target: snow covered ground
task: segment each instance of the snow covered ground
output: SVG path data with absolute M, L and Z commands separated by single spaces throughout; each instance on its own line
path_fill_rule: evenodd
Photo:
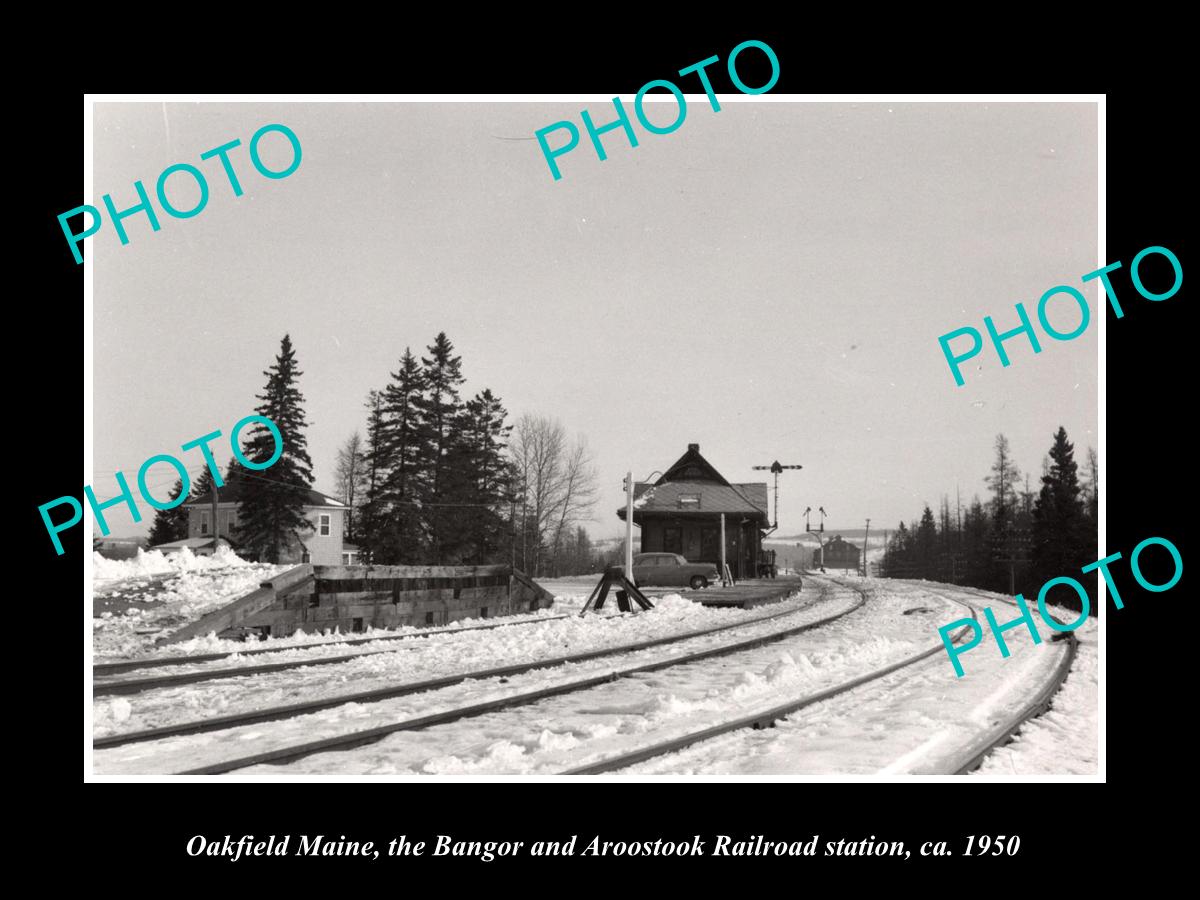
M 630 774 L 923 774 L 946 773 L 974 737 L 1013 716 L 1028 700 L 1034 687 L 1046 682 L 1057 665 L 1066 644 L 1049 640 L 1055 633 L 1039 622 L 1043 643 L 1035 646 L 1025 629 L 1005 632 L 1012 654 L 1008 659 L 1002 658 L 990 638 L 961 657 L 966 674 L 957 679 L 945 654 L 939 653 L 922 662 L 801 710 L 765 730 L 736 732 L 627 769 Z M 1030 738 L 1020 774 L 1094 774 L 1096 770 L 1096 730 L 1085 723 L 1096 716 L 1095 695 L 1081 691 L 1060 701 L 1074 711 L 1069 738 L 1054 745 L 1057 753 L 1043 752 L 1046 739 Z M 998 594 L 993 601 L 947 585 L 884 581 L 890 592 L 920 602 L 957 598 L 980 608 L 991 605 L 1001 623 L 1013 617 L 1001 614 L 1006 605 Z M 1095 658 L 1078 656 L 1072 676 L 1080 684 L 1095 683 Z M 1076 615 L 1060 611 L 1060 618 L 1071 622 Z M 1040 735 L 1046 726 L 1026 725 Z M 994 761 L 985 774 L 998 774 Z M 1014 774 L 1015 765 L 1003 773 Z
M 832 623 L 755 649 L 624 678 L 497 712 L 414 731 L 403 731 L 358 749 L 313 755 L 284 766 L 266 765 L 240 771 L 245 774 L 548 774 L 624 753 L 834 687 L 940 644 L 936 628 L 988 604 L 1006 622 L 1007 599 L 940 584 L 837 577 L 805 579 L 804 602 L 786 624 L 814 621 L 851 608 L 866 589 L 869 603 Z M 651 613 L 563 619 L 398 642 L 396 652 L 376 653 L 350 662 L 97 700 L 94 708 L 97 736 L 199 718 L 567 654 L 742 620 L 747 624 L 729 632 L 638 652 L 500 678 L 472 680 L 438 690 L 371 703 L 348 703 L 295 718 L 96 751 L 94 762 L 98 774 L 168 773 L 311 740 L 341 735 L 609 673 L 783 628 L 785 622 L 751 622 L 776 607 L 752 610 L 710 609 L 676 596 L 667 598 Z M 1043 627 L 1043 643 L 1035 647 L 1023 629 L 1006 632 L 1013 656 L 1001 658 L 991 637 L 961 658 L 968 674 L 958 680 L 944 652 L 803 710 L 762 731 L 742 730 L 624 770 L 628 774 L 914 774 L 945 771 L 975 739 L 1019 710 L 1055 668 L 1065 645 Z M 979 775 L 1095 774 L 1097 762 L 1096 622 L 1093 618 L 1077 632 L 1083 646 L 1049 713 L 1023 726 L 1015 741 L 986 759 Z M 581 602 L 595 583 L 590 577 L 551 582 L 559 607 Z M 267 662 L 305 655 L 298 651 L 269 654 Z M 309 654 L 347 652 L 345 646 L 308 650 Z M 1058 617 L 1070 622 L 1076 615 L 1063 610 Z
M 215 609 L 257 588 L 260 583 L 288 567 L 246 562 L 224 547 L 211 557 L 195 556 L 186 548 L 178 553 L 165 556 L 160 551 L 140 552 L 134 560 L 110 560 L 95 554 L 93 560 L 94 609 L 101 610 L 93 619 L 93 653 L 97 660 L 148 655 L 152 652 L 155 640 Z
M 434 634 L 419 641 L 388 642 L 385 648 L 356 648 L 365 651 L 344 662 L 157 689 L 130 696 L 97 697 L 93 705 L 94 736 L 156 727 L 269 706 L 328 698 L 407 683 L 583 653 L 743 621 L 750 622 L 779 611 L 771 607 L 748 610 L 706 608 L 676 595 L 667 595 L 651 611 L 635 614 L 535 620 L 516 627 Z M 271 655 L 271 662 L 309 659 L 314 652 L 348 653 L 347 647 L 336 647 L 329 651 L 295 648 Z M 250 656 L 251 664 L 263 661 Z
M 1099 728 L 1098 644 L 1099 621 L 1092 615 L 1074 632 L 1079 642 L 1077 653 L 1068 677 L 1044 714 L 1024 724 L 1010 743 L 993 751 L 972 775 L 996 776 L 1056 774 L 1093 775 L 1098 771 Z M 1075 611 L 1049 606 L 1049 611 L 1066 624 L 1073 622 L 1079 614 Z
M 796 612 L 785 617 L 788 624 L 798 625 L 834 614 L 854 604 L 847 599 L 818 601 L 810 595 L 808 602 L 764 607 L 752 610 L 711 609 L 677 598 L 660 603 L 655 611 L 626 617 L 570 619 L 560 622 L 577 623 L 599 635 L 622 633 L 638 641 L 660 631 L 670 634 L 739 621 L 746 623 L 734 629 L 667 645 L 505 677 L 473 679 L 438 690 L 369 703 L 350 703 L 282 721 L 260 723 L 211 733 L 170 738 L 97 751 L 93 760 L 98 773 L 176 772 L 205 763 L 360 730 L 601 675 L 605 676 L 636 666 L 772 632 L 783 626 L 782 620 L 755 621 L 790 608 Z M 513 639 L 525 646 L 531 638 L 530 628 L 511 629 Z M 480 718 L 457 723 L 463 734 L 471 734 Z M 202 711 L 189 707 L 187 718 L 197 718 Z M 657 614 L 665 621 L 655 626 L 649 620 Z M 529 659 L 528 645 L 517 659 Z M 548 622 L 536 627 L 547 627 L 562 623 Z M 426 658 L 425 664 L 436 664 L 438 660 Z M 391 683 L 409 680 L 396 677 Z

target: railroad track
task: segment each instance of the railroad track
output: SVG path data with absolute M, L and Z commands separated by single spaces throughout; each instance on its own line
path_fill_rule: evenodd
M 1052 676 L 1026 704 L 1013 716 L 988 731 L 956 757 L 952 774 L 961 775 L 968 774 L 978 768 L 990 753 L 1008 743 L 1016 732 L 1027 722 L 1041 715 L 1048 709 L 1057 693 L 1068 676 L 1078 650 L 1079 642 L 1075 633 L 1071 632 L 1057 632 L 1055 638 L 1066 642 L 1066 650 L 1061 656 Z M 963 589 L 963 592 L 994 602 L 998 599 L 1016 607 L 1015 602 L 1003 597 L 995 597 L 970 589 Z M 1055 618 L 1060 625 L 1065 623 Z
M 138 660 L 127 660 L 93 664 L 93 677 L 101 677 L 145 669 L 186 665 L 204 662 L 210 662 L 237 656 L 241 657 L 285 652 L 292 650 L 305 650 L 335 646 L 353 646 L 382 641 L 391 641 L 424 638 L 438 634 L 451 634 L 533 624 L 560 619 L 571 618 L 571 613 L 511 621 L 503 621 L 482 625 L 447 628 L 424 629 L 406 634 L 382 635 L 351 639 L 340 639 L 288 646 L 279 646 L 238 651 Z
M 940 643 L 934 647 L 831 688 L 761 711 L 638 749 L 609 757 L 596 762 L 566 770 L 559 774 L 572 775 L 599 774 L 618 770 L 684 749 L 701 742 L 745 729 L 762 729 L 804 708 L 840 695 L 905 668 L 913 666 L 945 649 Z M 1017 714 L 987 732 L 954 757 L 955 761 L 950 768 L 954 774 L 966 774 L 979 766 L 990 752 L 1005 743 L 1027 721 L 1045 711 L 1070 670 L 1078 643 L 1073 633 L 1068 633 L 1070 641 L 1051 678 Z M 973 620 L 978 621 L 977 610 L 962 601 L 940 594 L 921 585 L 928 593 L 967 609 Z M 997 598 L 967 589 L 965 592 L 994 602 Z M 966 625 L 951 637 L 956 645 L 967 629 Z
M 530 704 L 545 698 L 581 690 L 622 678 L 750 649 L 826 625 L 861 608 L 867 600 L 859 591 L 859 602 L 834 614 L 799 625 L 670 658 L 616 669 L 573 681 L 416 718 L 410 718 L 369 729 L 270 750 L 186 770 L 177 774 L 219 774 L 263 763 L 284 763 L 320 752 L 349 749 L 370 744 L 398 731 L 418 730 L 508 708 Z M 752 626 L 810 610 L 810 604 L 731 624 L 552 660 L 545 660 L 411 685 L 397 686 L 368 694 L 377 699 L 441 687 L 471 679 L 488 678 L 635 651 Z M 93 745 L 97 750 L 174 735 L 216 730 L 273 719 L 288 718 L 321 708 L 352 702 L 364 702 L 363 694 L 243 714 L 97 739 Z
M 642 650 L 754 625 L 807 610 L 806 606 L 786 609 L 728 624 L 622 645 L 484 670 L 474 671 L 304 702 L 284 705 L 248 712 L 208 718 L 98 738 L 92 743 L 95 750 L 183 734 L 203 733 L 242 725 L 288 718 L 348 703 L 369 703 L 420 692 L 439 689 L 467 681 L 524 674 L 535 669 L 549 668 Z

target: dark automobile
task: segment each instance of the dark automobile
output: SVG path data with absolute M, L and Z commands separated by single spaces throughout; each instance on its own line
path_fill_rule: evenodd
M 688 586 L 695 590 L 720 581 L 720 576 L 714 563 L 690 563 L 681 555 L 670 553 L 643 553 L 633 556 L 633 572 L 634 582 L 639 586 L 649 585 L 658 586 Z

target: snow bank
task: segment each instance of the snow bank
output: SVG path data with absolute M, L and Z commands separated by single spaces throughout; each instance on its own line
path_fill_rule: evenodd
M 186 549 L 166 557 L 159 551 L 140 552 L 134 560 L 113 561 L 97 557 L 93 587 L 104 589 L 104 598 L 118 600 L 126 596 L 137 605 L 125 610 L 102 612 L 93 619 L 93 653 L 98 658 L 143 656 L 153 647 L 156 639 L 257 588 L 263 581 L 290 567 L 247 562 L 223 546 L 211 557 L 196 556 Z M 150 575 L 166 577 L 148 588 L 144 579 Z
M 241 559 L 227 546 L 220 546 L 212 556 L 197 556 L 186 547 L 173 554 L 165 554 L 157 550 L 146 551 L 139 548 L 135 559 L 113 560 L 102 556 L 97 552 L 93 552 L 93 582 L 104 583 L 132 578 L 238 567 L 255 565 Z

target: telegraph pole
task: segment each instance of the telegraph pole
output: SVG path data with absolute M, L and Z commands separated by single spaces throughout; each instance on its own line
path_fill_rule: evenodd
M 625 552 L 625 576 L 632 581 L 633 577 L 632 546 L 633 522 L 633 486 L 632 471 L 628 471 L 625 479 L 626 497 L 626 529 Z
M 218 489 L 214 480 L 212 491 L 212 505 L 211 505 L 213 524 L 213 551 L 215 555 L 218 546 L 219 534 L 218 515 L 218 508 L 219 498 Z
M 868 576 L 867 563 L 867 553 L 869 546 L 869 531 L 870 519 L 866 518 L 866 531 L 864 539 L 863 558 L 863 562 L 862 573 L 864 578 Z

